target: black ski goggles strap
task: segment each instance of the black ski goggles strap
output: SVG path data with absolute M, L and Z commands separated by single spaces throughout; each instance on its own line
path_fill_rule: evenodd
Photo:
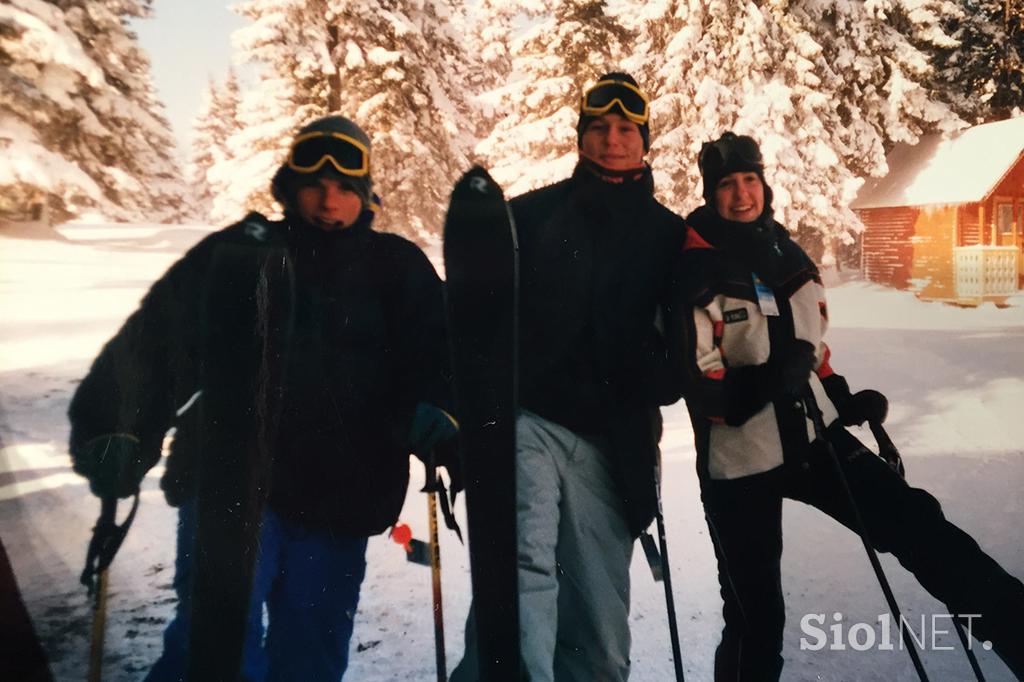
M 369 172 L 369 152 L 366 146 L 357 140 L 342 133 L 315 131 L 298 136 L 291 147 L 287 159 L 287 167 L 299 173 L 317 173 L 328 161 L 339 173 L 354 177 L 366 176 Z
M 702 175 L 720 176 L 724 169 L 732 167 L 750 168 L 763 166 L 763 158 L 756 142 L 750 137 L 745 135 L 737 136 L 731 133 L 727 133 L 718 140 L 704 143 L 698 157 L 698 165 Z
M 600 116 L 610 111 L 616 105 L 627 119 L 639 125 L 644 125 L 649 120 L 649 101 L 646 95 L 638 88 L 627 82 L 612 80 L 607 80 L 599 82 L 583 93 L 581 100 L 581 113 L 588 116 Z

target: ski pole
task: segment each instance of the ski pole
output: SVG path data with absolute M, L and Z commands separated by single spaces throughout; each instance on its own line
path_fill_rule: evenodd
M 673 655 L 676 682 L 684 682 L 684 678 L 677 622 L 674 604 L 674 598 L 671 581 L 671 573 L 667 548 L 667 541 L 660 492 L 660 472 L 656 479 L 657 491 L 657 503 L 656 518 L 660 550 L 663 562 L 663 578 L 670 637 Z
M 905 480 L 905 468 L 900 454 L 881 422 L 869 422 L 869 426 L 879 448 L 879 455 Z M 985 678 L 981 670 L 976 657 L 961 623 L 954 616 L 952 620 L 954 628 L 963 647 L 966 656 L 976 678 L 980 682 L 984 682 Z
M 430 557 L 432 580 L 436 664 L 438 682 L 447 682 L 447 675 L 445 653 L 444 630 L 442 601 L 440 556 L 436 507 L 436 493 L 432 491 L 427 493 L 429 529 Z
M 94 610 L 90 644 L 90 660 L 88 678 L 89 682 L 97 682 L 101 681 L 106 615 L 108 569 L 122 543 L 135 516 L 139 505 L 139 493 L 136 492 L 130 512 L 122 524 L 117 526 L 116 519 L 117 497 L 106 497 L 101 499 L 101 513 L 93 530 L 93 534 L 88 547 L 85 566 L 80 577 L 81 584 L 85 585 L 90 596 L 95 592 Z M 99 585 L 95 584 L 97 577 Z
M 857 502 L 853 494 L 836 452 L 830 440 L 827 438 L 822 414 L 813 393 L 807 390 L 804 396 L 804 403 L 812 422 L 816 438 L 822 442 L 834 467 L 842 489 L 851 509 L 858 533 L 892 615 L 899 625 L 899 633 L 901 641 L 906 648 L 921 682 L 929 682 L 916 645 L 905 636 L 902 615 L 888 581 L 881 566 L 876 552 L 868 539 L 868 534 Z

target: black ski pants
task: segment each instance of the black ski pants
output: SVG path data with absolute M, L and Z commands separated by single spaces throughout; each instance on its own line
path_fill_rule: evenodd
M 855 518 L 827 450 L 817 441 L 804 452 L 771 471 L 731 480 L 712 480 L 701 474 L 702 499 L 718 562 L 725 625 L 715 659 L 715 681 L 778 680 L 783 666 L 782 650 L 785 613 L 780 566 L 782 547 L 782 498 L 791 498 L 815 507 L 856 532 Z M 1024 630 L 1018 622 L 1024 612 L 1024 584 L 1001 568 L 970 536 L 945 519 L 938 501 L 924 490 L 911 487 L 884 462 L 841 426 L 834 426 L 827 432 L 861 513 L 871 545 L 879 552 L 891 552 L 927 591 L 947 606 L 949 614 L 981 614 L 971 621 L 971 632 L 978 641 L 988 641 L 1019 678 L 1024 679 Z

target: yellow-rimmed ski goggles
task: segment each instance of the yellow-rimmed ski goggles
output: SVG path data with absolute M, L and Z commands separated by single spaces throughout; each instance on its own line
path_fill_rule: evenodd
M 298 136 L 290 148 L 287 160 L 287 167 L 299 173 L 317 173 L 328 161 L 339 173 L 354 177 L 366 176 L 369 172 L 369 151 L 363 143 L 349 136 L 336 132 L 314 131 Z
M 629 120 L 639 125 L 644 125 L 649 120 L 649 101 L 646 95 L 637 87 L 627 82 L 615 80 L 602 80 L 584 92 L 581 98 L 581 113 L 588 116 L 600 116 L 610 111 L 613 107 L 618 106 L 624 116 Z

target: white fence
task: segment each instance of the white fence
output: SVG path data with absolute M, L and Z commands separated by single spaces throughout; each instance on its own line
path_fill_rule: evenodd
M 1001 299 L 1016 293 L 1018 289 L 1018 269 L 1019 265 L 1018 250 L 1017 246 L 997 246 L 976 245 L 954 248 L 955 289 L 958 300 L 963 303 L 978 303 L 985 300 Z

